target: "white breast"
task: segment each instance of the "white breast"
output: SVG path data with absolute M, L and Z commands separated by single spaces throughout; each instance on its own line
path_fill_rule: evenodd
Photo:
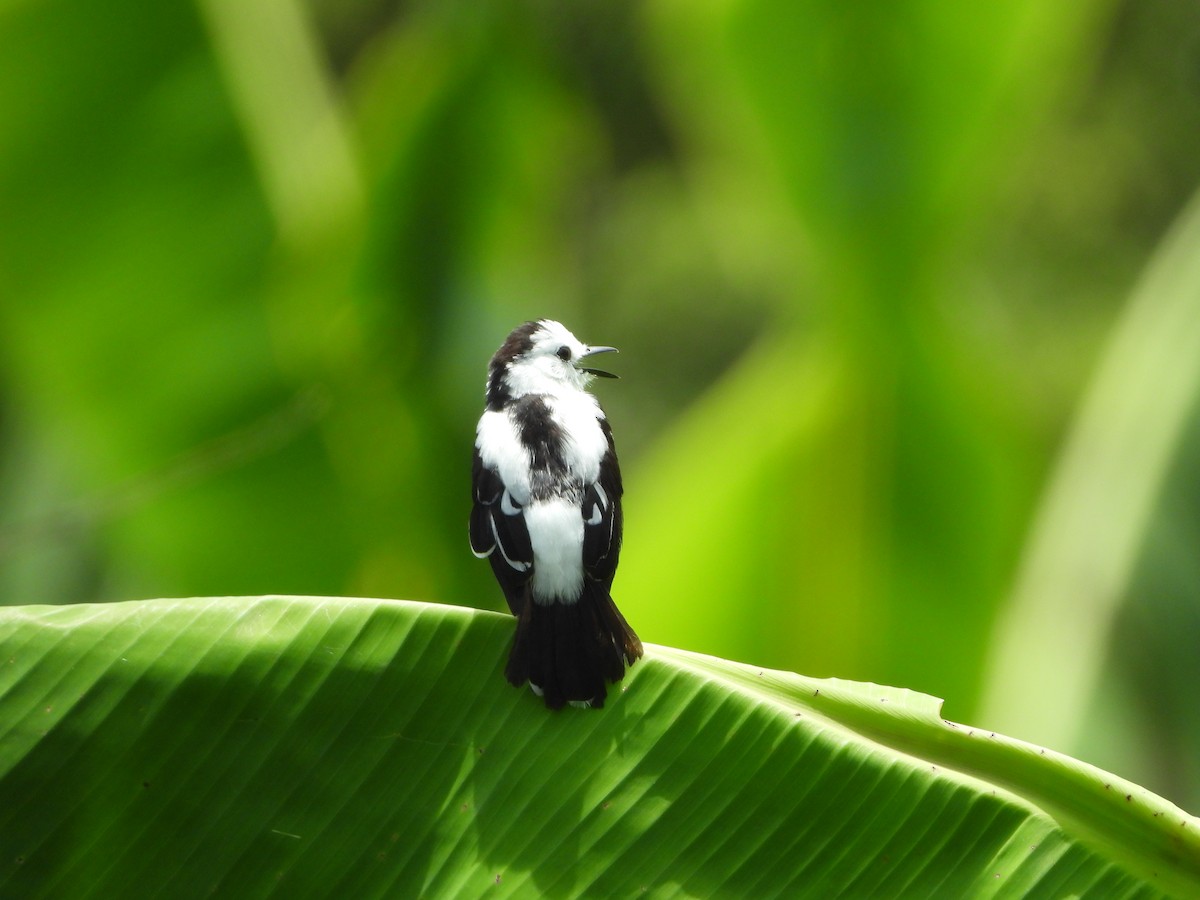
M 598 420 L 602 413 L 596 399 L 586 392 L 574 391 L 565 396 L 554 396 L 548 399 L 553 416 L 564 427 L 565 439 L 564 454 L 571 470 L 585 485 L 595 482 L 599 478 L 600 461 L 609 447 Z
M 594 396 L 582 391 L 572 391 L 565 395 L 544 395 L 553 416 L 564 430 L 564 455 L 570 471 L 585 485 L 598 480 L 600 464 L 608 445 L 597 418 L 603 414 Z M 523 505 L 527 504 L 530 496 L 529 475 L 529 453 L 519 439 L 519 431 L 506 411 L 485 411 L 478 423 L 476 443 L 484 465 L 495 469 L 515 500 Z

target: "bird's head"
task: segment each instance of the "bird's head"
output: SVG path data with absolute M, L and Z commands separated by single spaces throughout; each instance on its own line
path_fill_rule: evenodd
M 616 378 L 613 374 L 582 364 L 591 356 L 605 352 L 616 352 L 616 348 L 605 346 L 590 346 L 582 343 L 558 321 L 544 319 L 526 323 L 514 329 L 493 357 L 489 367 L 488 396 L 489 406 L 500 406 L 508 399 L 534 393 L 556 394 L 573 390 L 585 390 L 593 376 Z

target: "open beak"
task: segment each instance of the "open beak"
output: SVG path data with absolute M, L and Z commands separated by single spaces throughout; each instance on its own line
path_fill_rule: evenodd
M 602 346 L 597 346 L 593 347 L 588 347 L 584 353 L 580 356 L 580 359 L 601 353 L 612 352 L 618 352 L 616 347 Z M 583 366 L 579 366 L 580 370 L 594 376 L 610 378 L 618 378 L 618 376 L 609 372 L 597 369 Z

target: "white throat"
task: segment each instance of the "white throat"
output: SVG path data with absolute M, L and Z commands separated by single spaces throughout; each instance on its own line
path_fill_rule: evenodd
M 564 397 L 577 393 L 583 393 L 592 377 L 556 359 L 544 358 L 536 358 L 511 365 L 507 372 L 506 383 L 514 398 L 532 394 L 540 394 Z

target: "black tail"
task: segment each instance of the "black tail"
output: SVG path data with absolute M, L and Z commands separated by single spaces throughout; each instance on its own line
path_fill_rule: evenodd
M 569 701 L 584 701 L 595 707 L 602 707 L 606 696 L 606 682 L 617 682 L 623 678 L 627 664 L 632 665 L 643 653 L 641 642 L 620 613 L 603 584 L 588 580 L 578 601 L 569 604 L 560 602 L 543 605 L 528 598 L 518 618 L 517 628 L 506 671 L 507 679 L 517 687 L 528 681 L 541 692 L 548 708 L 559 709 Z

